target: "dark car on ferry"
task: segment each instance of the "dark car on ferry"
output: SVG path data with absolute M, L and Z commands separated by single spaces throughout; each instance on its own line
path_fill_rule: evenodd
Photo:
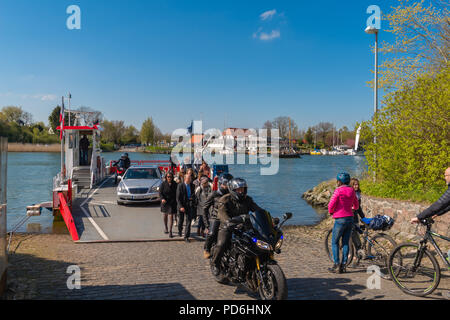
M 162 175 L 160 169 L 156 166 L 130 166 L 122 178 L 117 188 L 117 202 L 119 205 L 137 203 L 147 203 L 158 202 L 160 201 L 159 188 L 162 182 Z

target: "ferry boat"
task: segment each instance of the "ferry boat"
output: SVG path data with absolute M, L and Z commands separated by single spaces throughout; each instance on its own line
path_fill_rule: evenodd
M 86 125 L 65 126 L 61 124 L 57 129 L 61 132 L 61 170 L 53 180 L 53 189 L 52 210 L 55 218 L 62 217 L 74 242 L 145 241 L 158 240 L 170 240 L 164 232 L 159 203 L 151 205 L 142 205 L 122 206 L 117 204 L 117 188 L 112 175 L 114 168 L 111 163 L 107 164 L 102 156 L 99 146 L 101 128 L 98 124 Z M 157 166 L 161 172 L 167 172 L 170 168 L 178 170 L 170 161 L 141 161 L 131 159 L 131 166 Z M 82 136 L 87 136 L 91 141 L 91 146 L 88 151 L 88 163 L 81 162 L 80 141 Z
M 78 243 L 139 241 L 182 240 L 175 231 L 173 239 L 164 233 L 164 229 L 159 202 L 152 204 L 135 204 L 124 206 L 122 199 L 118 199 L 118 187 L 114 182 L 113 175 L 115 168 L 112 161 L 108 164 L 103 157 L 99 145 L 101 128 L 98 124 L 86 125 L 66 126 L 62 123 L 57 129 L 61 132 L 61 170 L 53 180 L 53 198 L 51 203 L 51 208 L 55 217 L 62 217 L 73 240 Z M 180 166 L 173 163 L 168 155 L 168 160 L 156 160 L 146 161 L 131 159 L 131 167 L 141 166 L 143 168 L 158 168 L 163 175 L 171 169 L 175 174 L 180 170 Z M 80 140 L 83 135 L 90 136 L 92 147 L 88 149 L 88 163 L 82 163 L 80 155 Z M 217 188 L 218 175 L 229 168 L 220 168 L 213 166 L 212 175 L 215 188 Z M 135 198 L 142 197 L 141 193 Z M 190 236 L 195 238 L 194 232 Z M 136 188 L 138 193 L 141 188 Z

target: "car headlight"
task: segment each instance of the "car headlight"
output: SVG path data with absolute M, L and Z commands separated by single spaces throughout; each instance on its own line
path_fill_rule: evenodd
M 126 185 L 120 184 L 119 184 L 118 188 L 118 192 L 121 193 L 128 193 L 128 191 L 125 186 Z
M 159 186 L 155 186 L 151 188 L 151 191 L 154 192 L 158 192 L 159 190 Z
M 259 240 L 255 238 L 253 238 L 253 242 L 255 243 L 258 248 L 265 250 L 272 250 L 272 246 L 269 244 L 263 241 Z

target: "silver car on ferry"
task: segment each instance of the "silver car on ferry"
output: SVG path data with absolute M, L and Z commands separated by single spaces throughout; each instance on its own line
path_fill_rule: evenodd
M 162 174 L 158 166 L 130 166 L 122 178 L 117 188 L 117 201 L 118 205 L 136 203 L 145 203 L 158 202 L 160 201 L 159 188 L 162 182 Z

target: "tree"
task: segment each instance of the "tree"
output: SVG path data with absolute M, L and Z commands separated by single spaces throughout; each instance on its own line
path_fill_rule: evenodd
M 363 123 L 361 132 L 365 142 L 366 156 L 370 173 L 376 172 L 377 181 L 384 184 L 388 190 L 394 193 L 400 190 L 422 192 L 437 187 L 443 189 L 442 172 L 447 167 L 450 156 L 450 65 L 437 74 L 432 73 L 419 77 L 414 85 L 406 86 L 402 89 L 387 95 L 384 106 L 376 115 L 375 119 Z M 377 143 L 373 144 L 373 137 L 376 131 Z
M 332 123 L 328 122 L 320 122 L 319 124 L 315 126 L 316 131 L 318 136 L 320 137 L 323 144 L 324 146 L 326 143 L 326 138 L 329 133 L 332 133 L 334 126 Z
M 102 128 L 103 126 L 103 130 L 101 133 L 101 139 L 103 143 L 111 143 L 111 142 L 118 145 L 121 144 L 121 143 L 125 128 L 124 123 L 123 121 L 112 121 L 104 120 L 101 124 Z
M 92 108 L 84 106 L 80 106 L 76 111 L 78 111 L 83 112 L 78 115 L 80 119 L 81 120 L 82 120 L 84 125 L 92 126 L 95 122 L 99 123 L 103 120 L 103 116 L 102 112 L 93 110 Z
M 138 143 L 140 140 L 139 132 L 138 131 L 133 125 L 126 127 L 123 134 L 122 139 L 121 139 L 123 144 L 127 144 Z
M 314 142 L 314 136 L 313 129 L 310 127 L 309 127 L 304 136 L 304 138 L 307 144 L 312 145 Z
M 48 118 L 50 127 L 54 133 L 54 134 L 58 134 L 58 130 L 55 129 L 59 126 L 60 126 L 60 118 L 61 108 L 58 104 L 52 111 Z M 74 125 L 75 121 L 74 117 L 71 117 L 69 125 L 69 118 L 67 113 L 65 113 L 65 114 L 64 120 L 65 126 L 70 125 Z
M 289 134 L 289 119 L 290 119 L 291 137 L 292 139 L 292 135 L 293 129 L 297 127 L 296 123 L 291 118 L 285 116 L 281 117 L 282 116 L 275 118 L 272 122 L 272 128 L 274 129 L 278 129 L 279 131 L 279 137 L 282 138 L 288 138 Z
M 446 67 L 450 59 L 450 5 L 443 1 L 431 0 L 426 7 L 423 0 L 411 3 L 407 0 L 399 0 L 399 5 L 392 8 L 391 12 L 384 15 L 383 19 L 387 21 L 390 28 L 382 31 L 392 33 L 394 37 L 393 43 L 383 42 L 380 51 L 389 57 L 380 66 L 379 86 L 384 87 L 385 91 L 394 91 L 403 87 L 413 85 L 418 77 L 427 73 L 435 73 Z M 369 82 L 372 87 L 374 82 Z
M 146 119 L 142 125 L 142 127 L 140 133 L 141 142 L 145 144 L 149 144 L 151 145 L 155 144 L 162 135 L 160 130 L 158 129 L 154 123 L 152 118 L 151 117 Z
M 1 114 L 2 114 L 1 118 L 5 120 L 7 122 L 14 122 L 20 125 L 31 125 L 32 121 L 32 115 L 29 113 L 24 111 L 21 107 L 13 106 L 7 106 L 2 108 Z

